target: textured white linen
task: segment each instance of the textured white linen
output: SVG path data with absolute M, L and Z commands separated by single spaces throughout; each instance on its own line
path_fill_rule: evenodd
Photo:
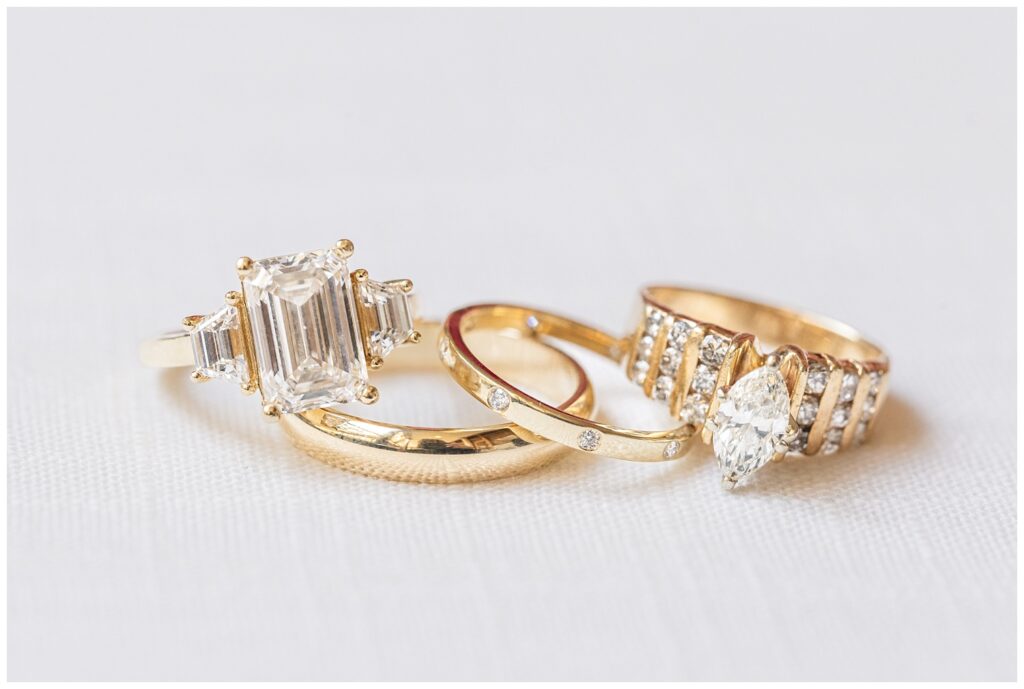
M 11 11 L 9 15 L 9 666 L 12 679 L 905 679 L 1011 679 L 1015 676 L 1014 11 Z M 834 457 L 769 466 L 743 491 L 723 493 L 708 450 L 679 463 L 651 467 L 577 454 L 530 476 L 479 485 L 440 487 L 387 483 L 328 469 L 296 451 L 251 400 L 222 382 L 193 387 L 182 372 L 160 373 L 137 364 L 137 342 L 191 312 L 211 310 L 233 282 L 233 259 L 321 247 L 343 235 L 356 240 L 358 264 L 381 277 L 414 277 L 426 313 L 439 316 L 468 301 L 509 300 L 553 308 L 620 331 L 626 326 L 639 284 L 660 280 L 706 285 L 818 311 L 848 321 L 885 344 L 895 360 L 891 398 L 870 445 Z M 489 418 L 452 386 L 402 402 L 398 380 L 387 385 L 379 414 L 409 422 Z M 666 420 L 609 365 L 588 359 L 604 408 L 614 420 L 655 427 Z

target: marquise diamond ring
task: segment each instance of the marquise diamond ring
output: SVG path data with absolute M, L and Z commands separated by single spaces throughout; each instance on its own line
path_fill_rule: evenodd
M 643 315 L 631 339 L 626 365 L 627 374 L 648 396 L 666 404 L 672 417 L 700 432 L 704 442 L 712 444 L 726 486 L 732 486 L 769 462 L 791 453 L 831 455 L 841 448 L 864 443 L 885 398 L 890 366 L 886 353 L 847 325 L 825 318 L 702 290 L 667 286 L 651 286 L 642 291 Z

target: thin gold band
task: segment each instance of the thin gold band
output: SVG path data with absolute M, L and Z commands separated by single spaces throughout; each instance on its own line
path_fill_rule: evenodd
M 675 459 L 686 453 L 693 435 L 692 429 L 680 428 L 663 431 L 639 431 L 611 426 L 547 404 L 512 384 L 479 357 L 467 343 L 469 334 L 481 330 L 512 331 L 527 337 L 550 337 L 574 343 L 620 364 L 628 342 L 568 318 L 539 310 L 519 306 L 485 304 L 466 307 L 450 314 L 445 323 L 439 343 L 442 359 L 457 382 L 470 394 L 508 419 L 541 436 L 570 447 L 612 457 L 636 461 L 661 461 Z M 493 394 L 500 390 L 507 404 L 495 406 Z

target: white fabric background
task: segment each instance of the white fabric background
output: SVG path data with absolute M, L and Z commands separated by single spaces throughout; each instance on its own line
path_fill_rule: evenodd
M 666 678 L 1009 679 L 1015 676 L 1014 11 L 37 11 L 12 10 L 10 19 L 9 660 L 12 679 Z M 137 342 L 195 311 L 212 309 L 234 283 L 233 260 L 325 246 L 342 235 L 355 239 L 360 264 L 382 277 L 414 277 L 426 312 L 438 316 L 470 300 L 513 300 L 563 311 L 615 330 L 625 327 L 640 283 L 665 280 L 717 287 L 840 317 L 886 344 L 894 360 L 893 394 L 871 445 L 833 458 L 770 466 L 742 491 L 724 493 L 708 451 L 674 465 L 650 466 L 576 455 L 531 476 L 480 485 L 441 487 L 387 483 L 331 470 L 300 454 L 232 385 L 191 386 L 184 373 L 161 374 L 137 364 Z M 441 380 L 446 396 L 395 401 L 404 386 L 395 381 L 378 413 L 411 421 L 482 419 L 488 414 Z M 609 417 L 651 427 L 665 422 L 608 364 L 591 367 Z

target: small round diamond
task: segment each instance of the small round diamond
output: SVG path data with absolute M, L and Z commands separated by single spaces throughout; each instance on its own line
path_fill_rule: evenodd
M 855 444 L 860 445 L 866 440 L 866 436 L 868 428 L 868 424 L 862 421 L 858 425 L 855 432 L 854 439 Z
M 712 334 L 707 334 L 702 341 L 700 351 L 700 358 L 705 363 L 716 367 L 721 365 L 724 361 L 729 345 L 729 340 L 721 336 Z
M 789 450 L 793 452 L 803 452 L 806 448 L 809 438 L 809 433 L 806 429 L 798 433 L 796 437 L 789 446 Z
M 871 394 L 865 400 L 861 415 L 861 421 L 869 421 L 874 415 L 877 409 L 876 403 L 878 398 L 875 395 Z
M 673 374 L 677 369 L 681 360 L 681 353 L 678 349 L 672 348 L 667 348 L 662 355 L 660 365 L 661 370 L 669 374 Z
M 673 440 L 666 445 L 663 451 L 663 456 L 667 459 L 671 459 L 677 457 L 682 448 L 682 445 L 679 441 Z
M 650 366 L 650 365 L 647 361 L 639 360 L 634 363 L 633 367 L 632 378 L 635 383 L 639 384 L 643 384 L 646 379 Z
M 649 335 L 653 336 L 657 334 L 664 319 L 665 315 L 663 312 L 657 311 L 652 311 L 648 314 L 645 326 L 645 332 Z
M 692 386 L 696 391 L 701 393 L 706 396 L 710 395 L 715 389 L 717 381 L 717 372 L 704 364 L 700 364 L 695 369 Z
M 829 443 L 841 444 L 842 440 L 844 431 L 840 428 L 832 428 L 827 432 L 826 437 L 826 441 Z
M 813 394 L 819 395 L 824 391 L 828 381 L 829 373 L 827 367 L 819 365 L 812 365 L 809 371 L 806 384 L 806 391 Z
M 882 373 L 877 371 L 873 371 L 869 374 L 870 382 L 870 391 L 873 393 L 877 393 L 882 379 Z
M 848 372 L 843 375 L 839 399 L 844 402 L 848 402 L 853 400 L 855 396 L 859 381 L 859 377 L 856 373 Z
M 687 321 L 678 320 L 673 323 L 670 331 L 669 338 L 675 347 L 682 348 L 690 332 L 696 325 Z
M 593 429 L 586 429 L 578 435 L 577 442 L 579 448 L 586 451 L 594 451 L 599 447 L 601 439 L 601 434 L 597 431 Z
M 810 397 L 804 399 L 798 411 L 796 420 L 798 424 L 805 427 L 813 424 L 818 412 L 819 406 L 819 402 L 817 398 Z
M 509 408 L 511 401 L 507 392 L 500 388 L 495 387 L 490 390 L 487 399 L 488 406 L 495 411 L 500 412 L 504 412 Z
M 834 427 L 842 428 L 848 423 L 850 416 L 850 408 L 847 406 L 838 406 L 833 412 L 831 419 L 831 425 Z
M 830 455 L 833 454 L 839 450 L 839 444 L 832 442 L 825 442 L 821 448 L 821 452 L 826 455 Z
M 708 409 L 708 402 L 698 395 L 690 395 L 686 399 L 680 412 L 680 419 L 684 424 L 697 425 L 703 423 L 706 417 Z
M 650 335 L 645 335 L 639 339 L 637 347 L 637 353 L 639 358 L 647 358 L 650 354 L 654 344 L 654 338 Z
M 671 391 L 675 382 L 673 377 L 669 376 L 660 376 L 656 381 L 653 393 L 654 398 L 660 400 L 666 400 Z

